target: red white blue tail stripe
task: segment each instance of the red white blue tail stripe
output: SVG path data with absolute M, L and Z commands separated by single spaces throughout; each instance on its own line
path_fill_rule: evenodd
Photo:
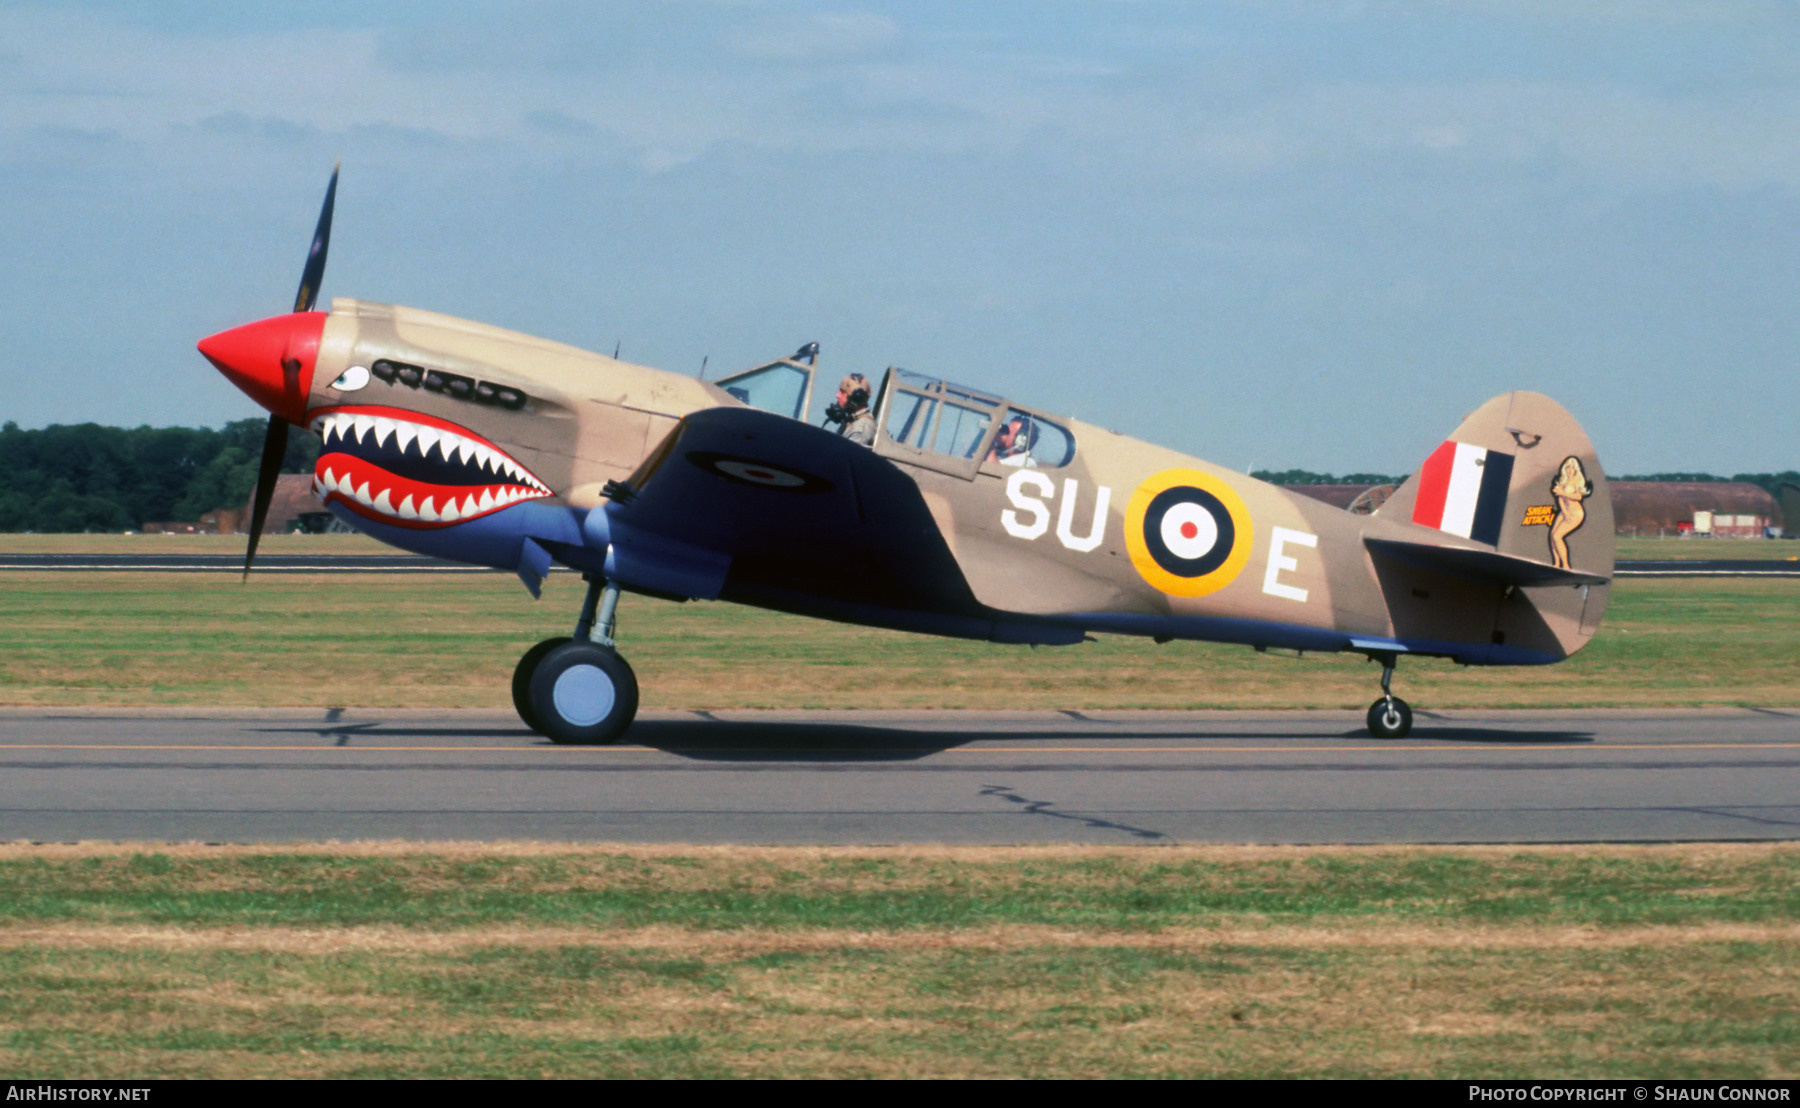
M 1412 522 L 1483 543 L 1494 545 L 1499 539 L 1513 466 L 1513 455 L 1453 441 L 1445 441 L 1426 461 L 1419 474 L 1420 484 Z

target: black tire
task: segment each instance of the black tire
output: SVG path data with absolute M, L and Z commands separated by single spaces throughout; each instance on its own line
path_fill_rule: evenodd
M 1378 699 L 1372 704 L 1367 715 L 1368 729 L 1373 737 L 1383 739 L 1394 739 L 1403 738 L 1410 732 L 1413 718 L 1411 707 L 1403 700 L 1398 697 Z
M 591 642 L 571 641 L 549 651 L 535 669 L 529 681 L 529 704 L 542 733 L 558 744 L 586 745 L 612 743 L 627 729 L 634 718 L 638 703 L 638 685 L 631 667 L 613 650 Z
M 524 654 L 515 668 L 511 685 L 513 704 L 523 723 L 539 734 L 545 733 L 530 705 L 530 679 L 536 668 L 552 650 L 571 641 L 571 637 L 563 636 L 547 639 L 537 644 Z

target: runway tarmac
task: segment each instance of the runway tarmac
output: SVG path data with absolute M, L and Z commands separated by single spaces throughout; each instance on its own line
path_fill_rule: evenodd
M 1800 836 L 1800 710 L 1490 712 L 1421 713 L 1406 741 L 1372 741 L 1351 712 L 645 712 L 621 746 L 560 748 L 526 731 L 509 712 L 346 709 L 218 712 L 1 709 L 0 714 L 0 840 L 300 842 L 397 839 L 839 844 L 1487 843 L 1794 839 Z

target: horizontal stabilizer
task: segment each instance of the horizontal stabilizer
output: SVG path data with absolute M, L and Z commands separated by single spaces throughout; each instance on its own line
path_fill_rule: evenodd
M 1607 584 L 1610 577 L 1560 568 L 1550 564 L 1494 551 L 1447 546 L 1425 542 L 1412 542 L 1366 537 L 1365 542 L 1372 552 L 1409 563 L 1456 574 L 1519 586 L 1565 585 L 1571 586 Z

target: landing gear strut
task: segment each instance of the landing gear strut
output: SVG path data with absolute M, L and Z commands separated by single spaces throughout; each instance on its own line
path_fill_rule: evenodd
M 1410 731 L 1412 724 L 1412 711 L 1407 702 L 1391 694 L 1390 684 L 1397 660 L 1393 653 L 1370 654 L 1370 659 L 1379 662 L 1383 668 L 1381 683 L 1383 697 L 1375 701 L 1368 710 L 1367 725 L 1372 737 L 1385 739 L 1405 737 Z
M 512 688 L 516 711 L 528 726 L 559 744 L 603 744 L 615 741 L 633 721 L 638 705 L 638 687 L 634 672 L 616 650 L 613 636 L 619 592 L 617 585 L 589 575 L 588 589 L 573 637 L 549 638 L 533 647 L 520 660 L 513 675 Z

